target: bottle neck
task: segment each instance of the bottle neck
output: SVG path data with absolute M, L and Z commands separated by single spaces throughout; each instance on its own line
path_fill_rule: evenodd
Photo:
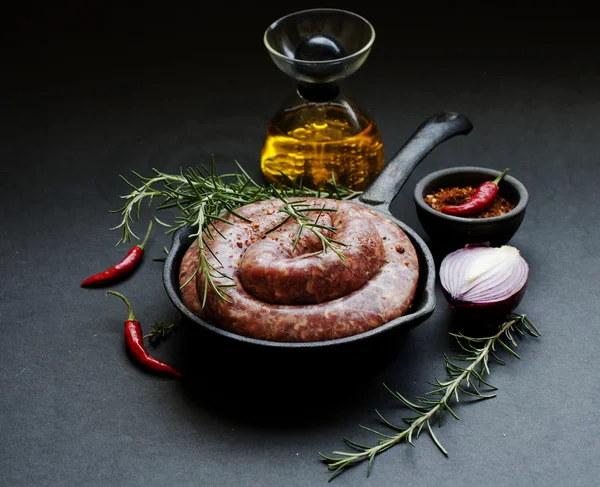
M 334 100 L 339 95 L 340 91 L 339 87 L 336 83 L 313 84 L 309 85 L 300 83 L 297 88 L 298 93 L 303 98 L 311 102 L 320 103 L 328 102 Z

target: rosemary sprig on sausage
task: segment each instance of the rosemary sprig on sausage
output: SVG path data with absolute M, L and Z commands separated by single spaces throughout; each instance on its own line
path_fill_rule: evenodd
M 279 199 L 284 203 L 283 207 L 278 211 L 287 215 L 281 222 L 265 232 L 266 235 L 276 230 L 292 219 L 296 221 L 298 228 L 292 251 L 295 251 L 302 235 L 305 229 L 311 231 L 319 240 L 322 246 L 321 252 L 325 253 L 329 250 L 333 251 L 342 261 L 346 257 L 338 250 L 337 246 L 346 247 L 345 243 L 331 238 L 326 233 L 333 234 L 337 233 L 335 227 L 319 223 L 319 221 L 324 212 L 336 212 L 337 208 L 329 208 L 325 206 L 317 208 L 305 204 L 305 200 L 293 201 L 289 201 L 282 195 L 278 195 Z M 317 212 L 317 215 L 314 219 L 304 214 L 308 212 Z M 315 255 L 320 252 L 305 254 L 305 257 Z
M 210 251 L 209 241 L 214 239 L 219 232 L 214 224 L 219 221 L 228 221 L 222 217 L 227 214 L 244 219 L 244 217 L 237 215 L 235 209 L 247 204 L 274 198 L 313 197 L 321 197 L 343 200 L 357 196 L 360 192 L 353 191 L 337 183 L 333 177 L 324 191 L 313 190 L 302 186 L 298 181 L 287 179 L 285 184 L 280 186 L 257 184 L 238 163 L 239 172 L 219 175 L 216 170 L 214 160 L 211 169 L 201 166 L 197 168 L 189 168 L 179 174 L 167 174 L 154 169 L 154 177 L 145 177 L 134 171 L 133 175 L 141 182 L 136 185 L 123 176 L 120 178 L 132 189 L 129 193 L 122 196 L 126 204 L 112 212 L 122 215 L 121 222 L 111 230 L 121 229 L 122 233 L 119 243 L 130 242 L 132 238 L 138 238 L 132 227 L 134 220 L 139 220 L 143 201 L 149 204 L 157 202 L 156 210 L 178 210 L 170 222 L 166 222 L 154 216 L 154 221 L 167 228 L 166 235 L 171 234 L 186 226 L 197 228 L 190 238 L 197 238 L 199 257 L 197 271 L 205 274 L 204 302 L 210 288 L 222 300 L 227 300 L 226 288 L 230 279 L 211 264 L 208 258 Z M 303 221 L 302 212 L 298 208 L 287 207 L 293 217 Z M 333 240 L 326 240 L 325 245 L 335 251 Z

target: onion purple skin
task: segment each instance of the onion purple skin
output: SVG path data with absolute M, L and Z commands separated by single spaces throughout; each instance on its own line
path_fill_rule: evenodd
M 521 302 L 524 296 L 527 285 L 526 283 L 518 292 L 501 301 L 484 303 L 475 303 L 462 301 L 453 299 L 449 293 L 442 287 L 442 291 L 449 308 L 458 319 L 465 322 L 472 322 L 476 321 L 481 322 L 498 323 L 499 320 L 503 321 L 509 313 L 515 310 Z

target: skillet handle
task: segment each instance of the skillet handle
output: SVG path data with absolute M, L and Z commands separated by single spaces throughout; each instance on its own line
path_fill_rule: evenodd
M 469 133 L 473 127 L 471 122 L 462 114 L 451 112 L 444 112 L 432 116 L 421 125 L 412 136 L 385 166 L 381 172 L 373 182 L 359 197 L 360 201 L 370 206 L 383 206 L 387 209 L 415 168 L 426 155 L 440 143 L 456 135 Z

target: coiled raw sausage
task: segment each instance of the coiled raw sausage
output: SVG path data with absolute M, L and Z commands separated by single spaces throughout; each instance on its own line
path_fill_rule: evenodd
M 342 258 L 330 249 L 324 253 L 318 236 L 305 227 L 294 249 L 298 231 L 296 222 L 292 219 L 272 232 L 268 232 L 283 221 L 287 215 L 280 212 L 284 204 L 281 200 L 268 200 L 241 207 L 235 211 L 249 221 L 230 215 L 227 219 L 232 223 L 214 222 L 219 232 L 212 231 L 213 240 L 205 239 L 212 252 L 205 252 L 214 269 L 232 278 L 212 277 L 216 283 L 233 286 L 224 289 L 231 302 L 223 302 L 209 288 L 204 309 L 201 304 L 205 286 L 204 276 L 194 273 L 198 263 L 197 243 L 192 244 L 184 256 L 180 269 L 180 284 L 190 281 L 181 290 L 182 300 L 189 309 L 200 317 L 229 331 L 248 337 L 273 341 L 294 342 L 321 341 L 345 337 L 372 329 L 406 313 L 414 297 L 419 276 L 418 259 L 412 243 L 399 227 L 379 213 L 350 202 L 319 198 L 306 198 L 301 201 L 315 209 L 304 213 L 322 225 L 335 228 L 335 235 L 319 228 L 326 235 L 345 244 L 337 249 Z

